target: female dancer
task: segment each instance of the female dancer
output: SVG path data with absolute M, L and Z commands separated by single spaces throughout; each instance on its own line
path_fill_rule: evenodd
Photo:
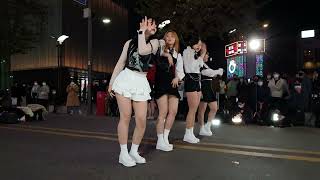
M 118 135 L 121 151 L 119 157 L 119 163 L 120 163 L 127 167 L 131 167 L 136 165 L 136 163 L 142 164 L 147 162 L 145 159 L 139 155 L 138 150 L 139 144 L 140 144 L 144 134 L 146 125 L 147 105 L 147 100 L 151 99 L 150 94 L 151 90 L 146 77 L 146 72 L 150 66 L 150 62 L 154 55 L 159 54 L 159 40 L 153 39 L 148 42 L 149 38 L 156 33 L 157 27 L 154 21 L 145 17 L 140 24 L 140 29 L 138 32 L 138 37 L 128 41 L 125 44 L 121 55 L 117 63 L 111 78 L 109 88 L 108 90 L 111 96 L 116 96 L 117 101 L 120 113 L 120 120 L 118 126 Z M 135 115 L 136 126 L 134 131 L 131 149 L 129 154 L 127 147 L 128 133 L 129 123 L 131 118 L 132 108 L 133 108 Z
M 207 53 L 204 58 L 204 65 L 201 69 L 201 85 L 202 97 L 198 110 L 197 118 L 200 124 L 200 133 L 198 133 L 202 136 L 212 136 L 211 125 L 212 125 L 212 121 L 214 118 L 218 108 L 217 106 L 217 102 L 216 95 L 212 88 L 212 78 L 218 75 L 222 76 L 223 72 L 223 69 L 221 68 L 217 70 L 213 70 L 206 64 L 207 60 L 208 62 L 209 54 Z M 208 104 L 210 109 L 208 116 L 208 120 L 205 126 L 204 121 L 204 117 L 207 106 Z
M 159 113 L 157 124 L 157 133 L 158 139 L 156 149 L 164 151 L 173 151 L 173 145 L 169 143 L 168 137 L 177 113 L 179 99 L 180 97 L 178 90 L 178 86 L 179 82 L 183 79 L 184 75 L 183 66 L 183 61 L 181 55 L 177 52 L 179 52 L 179 39 L 177 33 L 173 31 L 168 31 L 164 37 L 165 43 L 163 51 L 161 57 L 156 63 L 155 89 L 155 98 L 157 101 Z
M 200 69 L 203 65 L 203 59 L 206 53 L 206 45 L 202 43 L 198 36 L 192 36 L 188 42 L 188 46 L 183 52 L 183 57 L 184 69 L 186 73 L 185 82 L 184 87 L 185 85 L 185 91 L 187 98 L 189 110 L 186 119 L 186 130 L 183 141 L 190 143 L 197 143 L 201 141 L 197 138 L 196 138 L 193 132 L 194 125 L 196 113 L 199 105 L 201 96 L 200 79 Z

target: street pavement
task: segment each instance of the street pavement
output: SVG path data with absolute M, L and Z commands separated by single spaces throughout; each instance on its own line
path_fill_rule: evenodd
M 146 134 L 139 152 L 147 159 L 147 164 L 141 165 L 131 168 L 125 168 L 118 163 L 119 146 L 117 140 L 117 128 L 118 118 L 59 114 L 48 114 L 46 121 L 36 122 L 30 122 L 14 125 L 0 124 L 0 180 L 109 180 L 161 180 L 165 179 L 190 180 L 206 179 L 229 180 L 305 180 L 319 180 L 320 158 L 320 129 L 301 127 L 275 128 L 262 126 L 237 126 L 224 124 L 214 128 L 214 135 L 210 137 L 200 137 L 202 143 L 194 145 L 188 144 L 181 141 L 184 134 L 184 121 L 176 121 L 170 135 L 171 140 L 174 144 L 174 152 L 162 152 L 155 150 L 156 136 L 154 120 L 148 120 Z M 133 119 L 130 125 L 130 135 L 132 135 L 134 124 Z M 197 126 L 194 133 L 198 134 L 199 130 Z

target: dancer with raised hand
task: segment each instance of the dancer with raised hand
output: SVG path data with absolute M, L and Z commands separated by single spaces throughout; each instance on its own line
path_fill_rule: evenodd
M 150 94 L 151 90 L 146 77 L 147 72 L 150 67 L 151 62 L 155 57 L 160 54 L 159 45 L 159 41 L 155 39 L 150 40 L 150 37 L 156 33 L 157 29 L 155 21 L 146 17 L 140 22 L 140 28 L 138 32 L 138 36 L 126 42 L 121 55 L 116 65 L 111 78 L 108 90 L 111 96 L 116 96 L 117 101 L 120 113 L 120 120 L 118 126 L 118 137 L 121 149 L 119 157 L 119 163 L 120 163 L 127 167 L 131 167 L 136 165 L 146 163 L 145 158 L 141 157 L 138 151 L 139 146 L 144 135 L 146 125 L 147 107 L 147 100 L 151 99 Z M 128 152 L 127 143 L 128 139 L 129 123 L 131 119 L 132 109 L 134 110 L 135 116 L 136 126 L 134 131 L 130 153 Z

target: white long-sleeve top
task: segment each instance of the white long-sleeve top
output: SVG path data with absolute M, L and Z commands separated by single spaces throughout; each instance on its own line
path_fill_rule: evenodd
M 159 42 L 157 39 L 153 39 L 147 44 L 146 42 L 144 33 L 138 35 L 138 53 L 141 55 L 145 55 L 152 54 L 150 53 L 156 54 L 159 47 Z M 109 85 L 113 86 L 112 85 L 115 79 L 124 68 L 126 64 L 129 45 L 131 41 L 132 40 L 128 40 L 125 44 L 123 48 L 122 52 L 115 67 L 110 80 Z
M 219 70 L 214 70 L 209 67 L 205 62 L 204 64 L 202 65 L 206 68 L 202 70 L 201 73 L 204 77 L 205 76 L 212 78 L 218 75 L 222 76 L 223 74 L 223 69 L 221 68 L 217 69 Z
M 183 52 L 183 59 L 184 71 L 187 73 L 200 73 L 200 69 L 203 65 L 204 64 L 202 56 L 197 59 L 194 58 L 195 54 L 195 50 L 188 46 Z
M 175 58 L 177 58 L 176 69 L 176 77 L 180 78 L 178 79 L 181 80 L 185 77 L 184 68 L 183 61 L 182 57 L 180 53 L 177 53 L 177 57 Z M 175 52 L 176 54 L 176 51 Z

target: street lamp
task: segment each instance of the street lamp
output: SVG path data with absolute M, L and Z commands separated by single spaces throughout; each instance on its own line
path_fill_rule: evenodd
M 111 23 L 111 20 L 109 18 L 105 18 L 101 21 L 105 24 L 107 24 Z
M 66 42 L 64 41 L 70 37 L 66 35 L 62 35 L 57 38 L 58 58 L 58 80 L 57 85 L 58 85 L 57 89 L 58 89 L 59 96 L 61 96 L 62 89 L 61 86 L 61 67 L 63 55 L 62 56 L 63 52 L 62 54 L 63 43 Z M 57 37 L 52 36 L 50 37 L 55 39 Z
M 88 79 L 88 86 L 87 90 L 88 94 L 87 95 L 88 99 L 87 114 L 90 115 L 93 113 L 92 106 L 92 74 L 93 60 L 94 62 L 92 55 L 92 23 L 93 19 L 92 14 L 92 0 L 87 0 L 87 7 L 88 8 L 84 9 L 84 18 L 87 18 L 88 20 L 88 27 L 87 25 L 88 31 L 87 37 L 88 39 L 88 59 L 87 63 Z M 101 21 L 105 24 L 107 24 L 111 23 L 111 20 L 109 18 L 105 18 Z
M 69 36 L 65 35 L 61 35 L 57 40 L 57 41 L 61 46 L 62 44 L 65 40 L 69 38 Z
M 237 31 L 236 27 L 235 29 L 230 30 L 229 33 L 230 34 L 231 34 Z
M 166 20 L 164 21 L 158 25 L 159 30 L 160 29 L 162 29 L 167 25 L 171 23 L 171 21 L 170 20 Z
M 255 51 L 259 49 L 261 45 L 260 41 L 256 39 L 254 39 L 249 42 L 249 46 L 251 50 Z
M 249 46 L 250 50 L 257 53 L 261 53 L 265 52 L 265 39 L 253 39 L 249 41 Z
M 266 28 L 270 26 L 268 25 L 270 24 L 266 23 L 264 25 L 263 23 L 263 28 Z

